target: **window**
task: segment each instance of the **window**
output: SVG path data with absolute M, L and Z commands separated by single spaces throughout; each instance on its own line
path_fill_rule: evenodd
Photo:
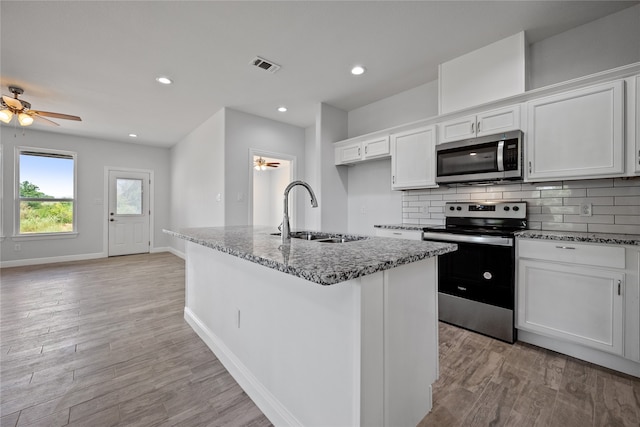
M 67 234 L 76 232 L 75 204 L 75 171 L 76 153 L 51 150 L 24 148 L 18 148 L 17 153 L 17 189 L 16 194 L 18 195 L 17 235 Z

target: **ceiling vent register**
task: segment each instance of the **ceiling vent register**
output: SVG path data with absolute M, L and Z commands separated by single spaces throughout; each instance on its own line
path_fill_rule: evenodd
M 249 63 L 252 65 L 256 67 L 267 71 L 271 73 L 274 73 L 280 69 L 281 67 L 271 61 L 265 59 L 258 56 L 257 56 Z

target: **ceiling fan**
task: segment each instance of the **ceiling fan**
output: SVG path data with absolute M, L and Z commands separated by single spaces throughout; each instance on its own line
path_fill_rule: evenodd
M 13 98 L 3 94 L 0 103 L 0 121 L 9 124 L 15 115 L 20 126 L 28 126 L 35 122 L 52 126 L 59 126 L 59 124 L 42 116 L 68 120 L 81 121 L 81 117 L 59 113 L 35 110 L 32 110 L 29 102 L 17 98 L 24 92 L 22 88 L 13 86 L 9 86 L 9 91 L 13 94 Z
M 257 170 L 266 170 L 267 167 L 276 168 L 281 164 L 278 162 L 268 162 L 264 159 L 262 157 L 258 157 L 260 158 L 254 160 L 254 168 Z

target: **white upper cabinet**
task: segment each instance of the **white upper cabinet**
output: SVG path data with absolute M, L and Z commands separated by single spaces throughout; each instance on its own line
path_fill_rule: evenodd
M 392 181 L 392 189 L 397 190 L 422 188 L 437 187 L 435 183 L 435 157 L 436 125 L 423 127 L 391 135 Z
M 526 179 L 532 181 L 574 178 L 578 179 L 620 176 L 624 173 L 624 81 L 620 80 L 534 100 L 527 102 L 528 128 L 526 146 L 527 159 Z
M 474 115 L 466 116 L 446 121 L 439 124 L 439 128 L 440 138 L 439 143 L 454 141 L 483 136 L 486 135 L 520 129 L 520 105 L 516 105 L 489 111 Z
M 342 165 L 380 158 L 390 157 L 390 147 L 389 136 L 385 135 L 380 137 L 367 140 L 342 144 L 343 143 L 337 143 L 334 149 L 334 161 L 335 165 Z

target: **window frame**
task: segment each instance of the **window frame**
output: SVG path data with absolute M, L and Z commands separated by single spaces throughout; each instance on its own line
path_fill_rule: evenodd
M 78 157 L 76 152 L 55 149 L 34 147 L 19 146 L 15 148 L 15 160 L 14 169 L 15 173 L 14 184 L 14 230 L 12 240 L 37 240 L 67 238 L 73 238 L 78 235 L 77 224 L 77 206 L 78 202 L 77 189 L 77 165 Z M 44 157 L 63 157 L 73 159 L 73 198 L 22 198 L 20 195 L 20 156 L 26 154 L 41 155 Z M 60 232 L 29 233 L 20 233 L 20 206 L 22 201 L 59 202 L 71 202 L 73 213 L 73 227 L 72 231 Z

